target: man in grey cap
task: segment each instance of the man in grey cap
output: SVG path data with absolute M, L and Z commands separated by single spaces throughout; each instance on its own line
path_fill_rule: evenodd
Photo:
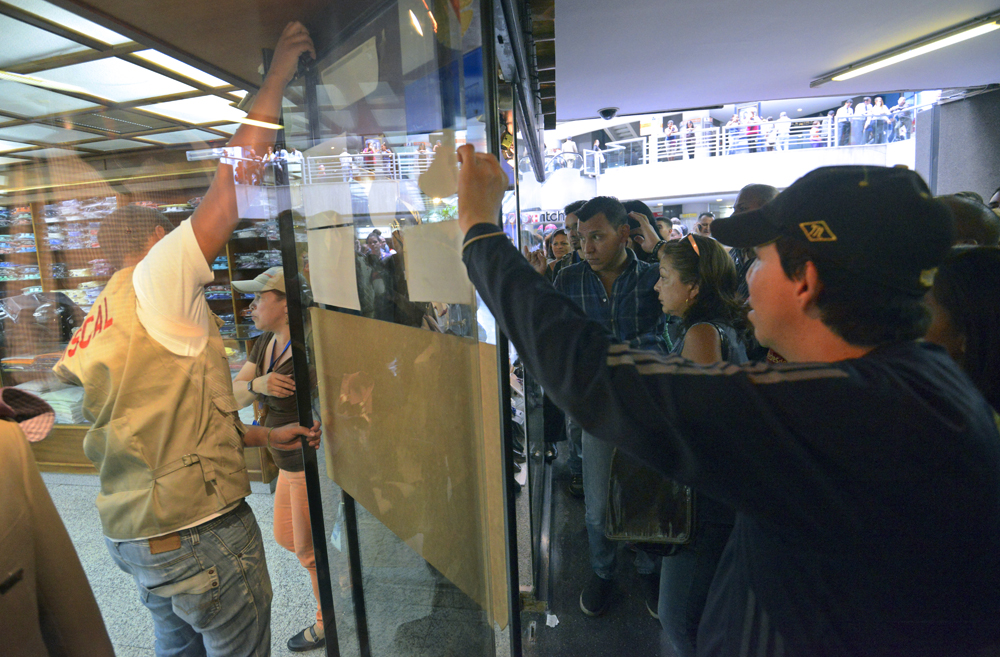
M 473 283 L 525 363 L 551 396 L 584 429 L 672 478 L 735 508 L 737 522 L 714 579 L 698 632 L 698 656 L 949 655 L 996 654 L 1000 641 L 1000 440 L 990 407 L 942 348 L 921 341 L 929 319 L 921 300 L 952 240 L 952 217 L 913 171 L 872 167 L 827 167 L 806 175 L 761 209 L 713 222 L 712 233 L 722 244 L 755 249 L 758 258 L 749 275 L 751 318 L 759 341 L 786 356 L 789 364 L 705 367 L 612 343 L 603 330 L 537 276 L 495 225 L 507 180 L 493 157 L 460 148 L 459 223 L 466 235 L 463 256 Z

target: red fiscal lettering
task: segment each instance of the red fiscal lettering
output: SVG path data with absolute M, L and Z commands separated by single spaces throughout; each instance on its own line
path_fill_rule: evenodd
M 102 306 L 98 306 L 95 324 L 93 337 L 94 337 L 103 330 L 104 316 L 104 311 Z
M 86 336 L 87 327 L 94 319 L 92 315 L 88 315 L 79 331 L 82 336 L 80 342 L 80 348 L 85 349 L 89 345 L 91 338 Z
M 113 325 L 113 318 L 111 317 L 106 297 L 101 305 L 97 305 L 97 311 L 95 315 L 92 308 L 91 313 L 87 316 L 82 325 L 76 332 L 70 342 L 66 355 L 67 357 L 71 357 L 79 350 L 87 348 L 97 335 Z M 87 332 L 88 324 L 93 323 L 92 330 L 88 336 Z
M 72 357 L 76 353 L 78 344 L 80 339 L 80 331 L 78 330 L 74 335 L 70 342 L 70 346 L 67 352 L 67 357 Z

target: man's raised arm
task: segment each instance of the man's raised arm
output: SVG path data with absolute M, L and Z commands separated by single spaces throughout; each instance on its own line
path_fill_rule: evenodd
M 233 170 L 230 165 L 220 163 L 213 181 L 204 199 L 191 218 L 192 227 L 200 247 L 208 263 L 212 263 L 228 241 L 239 220 L 236 202 Z M 279 118 L 284 90 L 295 74 L 300 56 L 307 51 L 315 58 L 314 46 L 307 30 L 301 23 L 293 22 L 287 25 L 278 41 L 269 71 L 249 113 L 248 118 L 274 124 Z M 274 144 L 275 129 L 246 124 L 242 124 L 229 142 L 228 147 L 265 147 Z

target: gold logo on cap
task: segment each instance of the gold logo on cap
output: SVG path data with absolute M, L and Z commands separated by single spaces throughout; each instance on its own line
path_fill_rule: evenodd
M 919 279 L 922 286 L 926 288 L 932 288 L 934 282 L 936 274 L 938 270 L 937 268 L 931 268 L 933 269 L 923 270 L 921 273 Z
M 826 242 L 837 241 L 836 237 L 825 221 L 803 222 L 799 224 L 809 242 Z

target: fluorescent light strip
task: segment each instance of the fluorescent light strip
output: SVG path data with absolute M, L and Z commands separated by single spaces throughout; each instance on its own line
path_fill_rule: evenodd
M 36 77 L 19 74 L 6 71 L 0 71 L 0 80 L 4 80 L 56 91 L 84 94 L 89 93 L 85 90 L 71 85 L 53 81 L 45 80 Z
M 154 50 L 145 50 L 134 53 L 136 56 L 157 65 L 188 78 L 196 81 L 211 87 L 219 87 L 228 85 L 229 83 L 205 72 L 158 51 Z
M 850 70 L 832 77 L 832 81 L 843 81 L 925 54 L 993 31 L 1000 28 L 1000 24 L 994 22 L 975 27 L 909 50 L 855 69 Z
M 243 117 L 245 118 L 238 118 L 232 119 L 236 122 L 269 129 L 279 130 L 284 129 L 283 125 L 256 120 Z

